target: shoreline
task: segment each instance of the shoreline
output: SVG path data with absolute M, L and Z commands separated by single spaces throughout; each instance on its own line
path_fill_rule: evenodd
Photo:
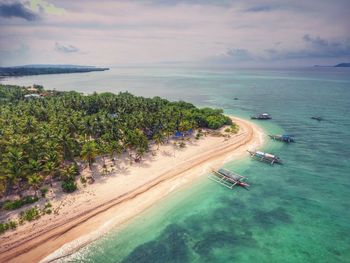
M 264 139 L 264 134 L 259 127 L 252 123 L 238 118 L 232 118 L 240 127 L 240 131 L 229 139 L 208 137 L 198 143 L 190 146 L 183 150 L 174 151 L 174 156 L 168 153 L 157 160 L 131 167 L 132 173 L 125 172 L 125 177 L 107 178 L 110 183 L 102 182 L 87 187 L 81 194 L 64 196 L 67 206 L 62 209 L 62 213 L 52 218 L 44 218 L 24 226 L 21 232 L 13 232 L 6 236 L 1 238 L 0 261 L 5 262 L 39 262 L 37 261 L 48 262 L 73 252 L 91 242 L 105 233 L 112 228 L 121 226 L 161 200 L 171 193 L 178 190 L 202 177 L 202 175 L 208 173 L 212 167 L 217 168 L 224 163 L 236 158 L 244 157 L 246 149 L 261 146 Z M 87 192 L 92 192 L 91 204 L 87 199 Z M 168 149 L 172 145 L 161 146 L 160 150 Z M 120 189 L 113 187 L 114 183 L 121 184 Z M 139 176 L 150 173 L 149 178 Z M 136 186 L 134 180 L 137 180 Z

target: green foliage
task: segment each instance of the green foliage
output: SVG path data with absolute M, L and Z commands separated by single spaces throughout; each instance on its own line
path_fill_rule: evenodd
M 78 175 L 78 171 L 76 165 L 72 164 L 70 165 L 65 165 L 65 166 L 61 168 L 60 172 L 60 176 L 62 181 L 74 181 L 75 177 L 76 176 Z
M 37 219 L 40 218 L 41 214 L 39 209 L 35 207 L 34 207 L 20 213 L 20 222 L 28 221 L 32 221 Z
M 91 168 L 97 157 L 113 156 L 128 151 L 136 154 L 136 159 L 140 160 L 149 149 L 149 140 L 153 140 L 159 145 L 177 131 L 185 132 L 191 129 L 202 128 L 216 129 L 231 123 L 230 119 L 222 114 L 222 110 L 206 108 L 198 109 L 192 104 L 183 101 L 173 102 L 157 97 L 151 98 L 146 98 L 134 96 L 129 93 L 114 94 L 110 93 L 94 94 L 86 96 L 75 92 L 66 92 L 46 91 L 41 87 L 36 87 L 38 92 L 50 95 L 38 99 L 24 99 L 25 95 L 31 92 L 23 87 L 0 85 L 0 195 L 8 195 L 16 189 L 21 190 L 31 187 L 37 192 L 45 181 L 51 183 L 56 179 L 64 181 L 64 189 L 73 190 L 75 177 L 78 173 L 76 162 L 85 161 Z
M 226 127 L 225 132 L 235 134 L 237 134 L 239 130 L 239 126 L 235 123 L 232 123 L 229 128 L 227 128 Z
M 18 225 L 19 224 L 15 221 L 12 220 L 8 222 L 10 230 L 11 229 L 16 229 Z
M 35 202 L 39 200 L 39 198 L 35 196 L 27 196 L 21 199 L 13 200 L 11 200 L 5 201 L 2 207 L 6 210 L 14 210 L 19 208 L 27 204 L 30 204 Z
M 51 214 L 52 213 L 52 209 L 51 211 L 52 204 L 49 202 L 47 202 L 44 207 L 42 211 L 44 215 L 45 214 Z
M 87 179 L 83 176 L 80 177 L 80 181 L 82 184 L 86 184 L 87 183 Z
M 52 212 L 52 210 L 50 209 L 46 209 L 45 212 L 47 214 L 51 214 Z
M 45 187 L 40 189 L 42 197 L 46 197 L 47 192 L 48 194 L 48 189 L 49 188 Z
M 88 141 L 83 144 L 81 152 L 81 158 L 86 161 L 87 161 L 91 170 L 93 162 L 95 162 L 95 159 L 99 153 L 98 146 L 96 142 L 94 141 Z
M 18 225 L 16 221 L 11 221 L 13 220 L 9 221 L 5 223 L 0 223 L 0 234 L 2 234 L 8 230 L 12 229 L 12 230 L 17 228 Z
M 8 224 L 6 223 L 0 223 L 0 234 L 2 234 L 8 230 L 9 228 Z
M 31 221 L 39 219 L 42 215 L 49 214 L 53 213 L 52 212 L 52 206 L 50 202 L 47 202 L 42 210 L 41 210 L 37 207 L 33 207 L 24 211 L 20 213 L 18 222 L 13 220 L 9 221 L 5 223 L 0 223 L 0 234 L 2 234 L 8 230 L 12 229 L 16 229 L 18 225 L 18 223 L 21 224 L 25 223 L 27 221 Z
M 63 191 L 67 193 L 69 193 L 73 192 L 77 189 L 77 185 L 76 185 L 75 181 L 71 180 L 67 181 L 64 181 L 61 186 L 62 186 Z
M 231 130 L 231 133 L 236 134 L 237 134 L 239 130 L 239 126 L 235 123 L 234 123 L 230 126 Z
M 208 128 L 213 129 L 217 129 L 225 125 L 231 124 L 230 123 L 230 119 L 225 116 L 221 115 L 222 116 L 218 115 L 216 116 L 213 115 L 206 117 L 207 125 Z

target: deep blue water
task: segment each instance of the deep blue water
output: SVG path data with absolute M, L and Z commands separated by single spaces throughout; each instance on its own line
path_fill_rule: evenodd
M 350 81 L 350 68 L 318 68 L 283 70 L 186 69 L 132 68 L 116 68 L 108 72 L 68 75 L 38 76 L 4 80 L 4 82 L 27 85 L 35 83 L 59 90 L 78 90 L 83 92 L 102 91 L 118 92 L 127 90 L 137 95 L 165 97 L 171 99 L 181 99 L 192 102 L 197 105 L 223 108 L 226 113 L 248 118 L 250 114 L 268 111 L 274 118 L 268 122 L 257 122 L 269 133 L 289 132 L 297 138 L 296 144 L 286 145 L 270 141 L 262 149 L 279 155 L 286 163 L 282 166 L 271 166 L 248 159 L 229 163 L 224 166 L 247 176 L 251 186 L 249 191 L 242 189 L 229 190 L 204 178 L 192 187 L 179 191 L 138 217 L 122 230 L 112 232 L 64 261 L 75 260 L 86 262 L 350 262 Z M 325 121 L 319 122 L 309 119 L 314 115 L 322 116 Z

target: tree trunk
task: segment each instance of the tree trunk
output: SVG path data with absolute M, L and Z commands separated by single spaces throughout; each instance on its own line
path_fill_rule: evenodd
M 11 194 L 13 189 L 13 182 L 10 180 L 9 180 L 6 187 L 5 195 L 7 196 Z

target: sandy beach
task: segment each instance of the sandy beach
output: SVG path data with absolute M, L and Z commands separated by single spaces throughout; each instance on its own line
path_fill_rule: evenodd
M 227 139 L 226 138 L 209 135 L 199 140 L 186 141 L 186 148 L 175 148 L 172 142 L 162 146 L 153 145 L 153 150 L 145 156 L 142 162 L 130 164 L 130 160 L 126 156 L 120 157 L 115 167 L 110 159 L 106 161 L 110 171 L 105 175 L 100 174 L 102 162 L 97 163 L 92 172 L 96 180 L 94 184 L 80 187 L 80 190 L 72 194 L 63 194 L 58 190 L 48 194 L 55 213 L 41 217 L 39 220 L 19 226 L 16 231 L 10 231 L 0 237 L 0 262 L 50 262 L 67 254 L 88 243 L 107 232 L 110 228 L 121 227 L 134 217 L 155 204 L 169 194 L 201 178 L 213 168 L 218 168 L 226 162 L 247 156 L 246 149 L 256 149 L 263 144 L 265 135 L 261 129 L 250 122 L 236 118 L 232 118 L 240 127 L 239 132 Z M 85 168 L 82 173 L 86 175 L 91 172 Z

